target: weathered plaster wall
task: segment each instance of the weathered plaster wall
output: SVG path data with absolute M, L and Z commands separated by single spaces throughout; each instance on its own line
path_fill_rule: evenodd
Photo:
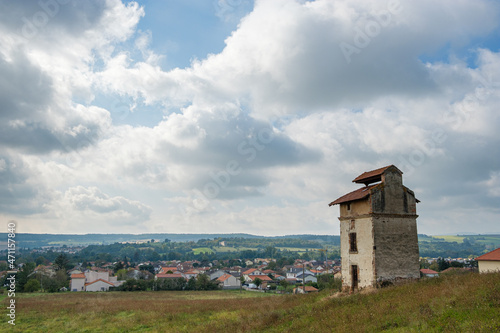
M 407 278 L 419 278 L 420 274 L 419 269 L 419 253 L 416 220 L 416 216 L 379 217 L 375 216 L 373 225 L 374 231 L 375 259 L 375 267 L 377 283 L 385 281 L 394 282 L 400 279 Z
M 348 204 L 346 203 L 340 204 L 340 217 L 354 217 L 371 213 L 371 204 L 368 198 L 364 200 L 359 200 L 350 202 L 350 210 L 346 209 L 348 208 Z
M 341 251 L 342 265 L 342 272 L 343 288 L 346 289 L 351 288 L 352 279 L 350 269 L 352 265 L 357 265 L 359 270 L 358 283 L 358 287 L 363 288 L 373 285 L 374 275 L 373 248 L 373 232 L 371 218 L 360 218 L 353 221 L 347 220 L 340 220 Z M 357 244 L 358 251 L 355 253 L 350 252 L 349 233 L 356 232 Z

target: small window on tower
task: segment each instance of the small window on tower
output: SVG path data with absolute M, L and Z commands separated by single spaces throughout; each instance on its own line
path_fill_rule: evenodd
M 349 203 L 347 203 L 347 211 L 350 211 L 351 209 L 351 204 Z
M 350 252 L 357 252 L 357 237 L 356 233 L 350 233 L 349 236 Z

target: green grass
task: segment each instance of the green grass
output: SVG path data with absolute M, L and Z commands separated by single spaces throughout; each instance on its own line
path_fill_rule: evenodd
M 461 236 L 445 235 L 443 236 L 439 235 L 437 236 L 432 236 L 432 238 L 437 238 L 442 239 L 447 242 L 452 242 L 463 243 L 463 241 L 465 237 Z
M 378 290 L 372 293 L 363 292 L 350 296 L 332 294 L 328 292 L 306 295 L 287 295 L 281 296 L 259 293 L 232 291 L 186 292 L 119 292 L 97 293 L 65 293 L 26 295 L 16 294 L 16 326 L 11 327 L 5 319 L 0 324 L 0 331 L 25 332 L 207 332 L 452 332 L 494 332 L 500 330 L 500 274 L 472 274 L 451 275 Z M 2 307 L 8 303 L 4 298 Z
M 305 252 L 309 251 L 312 252 L 319 250 L 317 249 L 300 248 L 292 247 L 277 247 L 277 249 L 279 249 L 283 251 L 298 252 L 302 253 Z
M 201 253 L 211 253 L 215 252 L 211 249 L 206 247 L 202 247 L 200 248 L 193 248 L 192 250 L 195 256 L 196 255 L 197 255 Z

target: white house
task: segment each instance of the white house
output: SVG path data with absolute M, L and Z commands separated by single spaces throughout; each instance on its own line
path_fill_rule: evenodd
M 216 270 L 210 273 L 209 274 L 210 280 L 214 280 L 217 279 L 222 276 L 226 274 L 226 272 L 222 270 Z
M 73 273 L 75 274 L 71 274 L 71 278 L 70 289 L 72 291 L 85 291 L 85 274 L 81 273 Z
M 311 271 L 302 267 L 293 266 L 295 267 L 290 267 L 286 273 L 286 278 L 294 278 L 301 279 L 297 276 L 299 275 L 302 275 L 304 273 L 307 275 L 314 275 Z
M 117 281 L 117 276 L 109 276 L 109 271 L 86 271 L 85 273 L 81 273 L 71 274 L 70 290 L 79 292 L 80 291 L 105 291 L 109 290 L 109 287 L 120 286 L 124 281 Z
M 108 291 L 110 287 L 116 286 L 112 283 L 108 281 L 101 279 L 99 279 L 92 282 L 88 283 L 85 284 L 85 290 L 88 291 L 94 292 L 99 291 Z
M 475 259 L 478 263 L 478 268 L 480 273 L 493 272 L 500 272 L 500 248 L 499 248 L 480 256 Z
M 297 279 L 301 281 L 305 281 L 305 283 L 311 282 L 315 283 L 317 282 L 317 278 L 315 277 L 313 273 L 307 271 L 303 274 L 302 272 L 297 274 L 296 277 Z
M 429 269 L 420 269 L 420 271 L 424 276 L 429 277 L 438 277 L 439 275 L 439 273 L 433 270 Z
M 262 275 L 262 271 L 259 270 L 254 268 L 252 268 L 247 270 L 243 272 L 242 271 L 243 278 L 244 276 L 245 281 L 249 281 L 253 280 L 251 278 L 252 275 Z
M 216 279 L 221 284 L 223 289 L 235 289 L 240 288 L 241 284 L 240 280 L 230 274 L 225 274 Z

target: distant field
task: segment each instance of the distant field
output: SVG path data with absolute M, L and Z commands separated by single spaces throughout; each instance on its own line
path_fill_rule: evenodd
M 488 245 L 492 244 L 496 247 L 500 247 L 500 235 L 467 235 L 463 236 L 459 235 L 456 236 L 452 235 L 436 235 L 434 236 L 430 236 L 434 239 L 442 239 L 448 242 L 452 242 L 463 243 L 464 239 L 467 238 L 472 239 L 476 242 L 483 244 L 488 244 Z
M 483 274 L 471 273 L 464 275 L 455 275 L 423 280 L 397 287 L 390 287 L 373 292 L 339 297 L 328 292 L 306 295 L 286 295 L 282 296 L 259 293 L 233 291 L 189 292 L 118 292 L 96 293 L 16 294 L 16 326 L 10 326 L 5 318 L 0 323 L 0 331 L 23 332 L 223 332 L 416 332 L 500 332 L 500 274 Z M 7 298 L 0 302 L 5 310 Z
M 222 247 L 214 247 L 215 251 L 218 252 L 222 253 L 225 252 L 233 252 L 249 250 L 256 251 L 257 249 L 258 248 L 240 247 L 224 247 L 220 246 Z
M 213 253 L 214 251 L 212 249 L 205 247 L 201 248 L 193 248 L 192 250 L 195 255 L 197 255 L 201 253 Z

